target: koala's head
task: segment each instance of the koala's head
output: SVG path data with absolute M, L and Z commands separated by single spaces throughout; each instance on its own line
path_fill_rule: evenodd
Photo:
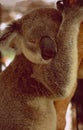
M 47 63 L 53 58 L 54 58 L 57 52 L 56 37 L 58 30 L 60 24 L 62 20 L 62 17 L 60 13 L 54 9 L 50 8 L 39 8 L 41 9 L 36 9 L 29 12 L 20 19 L 21 20 L 15 21 L 10 25 L 9 26 L 4 32 L 0 38 L 0 44 L 3 45 L 8 46 L 15 49 L 13 50 L 16 50 L 17 54 L 22 53 L 23 53 L 26 58 L 33 63 L 39 64 L 43 64 Z

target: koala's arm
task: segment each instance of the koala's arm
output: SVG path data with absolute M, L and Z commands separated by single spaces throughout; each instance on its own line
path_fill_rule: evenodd
M 83 79 L 83 21 L 81 24 L 79 33 L 78 38 L 78 79 Z
M 64 100 L 56 102 L 55 103 L 56 110 L 57 116 L 57 121 L 58 119 L 57 123 L 58 122 L 57 126 L 57 130 L 63 130 L 64 129 L 67 122 L 66 122 L 65 118 L 68 105 L 71 100 L 73 95 L 74 95 L 77 85 L 77 83 L 73 86 L 73 90 L 72 93 L 68 96 L 70 97 L 68 97 Z M 78 49 L 77 47 L 78 51 L 78 78 L 82 78 L 83 80 L 83 21 L 80 27 L 80 31 L 78 37 Z M 72 4 L 76 1 L 74 0 L 69 0 L 67 1 L 71 3 L 69 4 Z

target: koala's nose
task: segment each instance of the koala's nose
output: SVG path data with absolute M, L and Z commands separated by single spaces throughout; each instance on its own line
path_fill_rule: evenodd
M 40 42 L 41 54 L 43 58 L 43 59 L 48 60 L 55 57 L 55 56 L 57 52 L 57 48 L 55 46 L 54 42 L 50 37 L 46 36 L 45 36 L 41 38 Z

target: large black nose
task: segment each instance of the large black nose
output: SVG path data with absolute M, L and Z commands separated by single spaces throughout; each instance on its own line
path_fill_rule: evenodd
M 40 42 L 41 54 L 43 58 L 43 59 L 48 60 L 55 57 L 55 56 L 57 52 L 57 48 L 55 46 L 54 42 L 50 37 L 46 36 L 45 36 L 41 38 Z

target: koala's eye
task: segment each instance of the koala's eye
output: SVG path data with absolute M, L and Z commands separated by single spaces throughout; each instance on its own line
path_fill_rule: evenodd
M 54 42 L 50 37 L 46 36 L 45 36 L 41 38 L 40 43 L 41 54 L 43 58 L 43 59 L 48 60 L 51 58 L 54 58 L 57 52 L 57 48 L 55 47 L 55 43 Z
M 34 40 L 30 39 L 29 41 L 30 43 L 35 44 L 37 42 Z

